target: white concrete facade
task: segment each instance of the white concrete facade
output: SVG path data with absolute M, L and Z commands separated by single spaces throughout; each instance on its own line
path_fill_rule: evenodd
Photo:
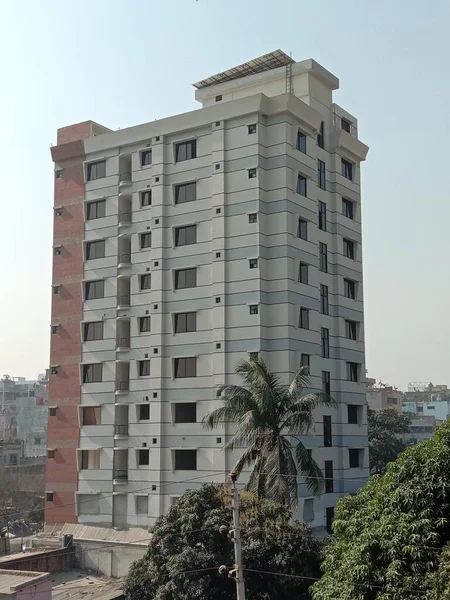
M 78 457 L 77 517 L 80 523 L 122 528 L 146 527 L 171 506 L 183 491 L 209 481 L 224 481 L 236 458 L 221 450 L 230 433 L 228 426 L 209 433 L 202 428 L 201 418 L 220 403 L 213 398 L 219 384 L 240 382 L 233 373 L 237 361 L 257 351 L 287 383 L 294 375 L 304 354 L 309 355 L 313 389 L 322 389 L 322 372 L 330 374 L 330 390 L 339 408 L 316 412 L 316 435 L 304 440 L 321 467 L 332 460 L 334 490 L 314 499 L 301 483 L 298 516 L 321 528 L 338 498 L 363 486 L 368 473 L 367 428 L 365 386 L 360 184 L 360 164 L 368 150 L 357 138 L 357 119 L 332 102 L 332 91 L 338 87 L 338 79 L 311 60 L 292 65 L 292 93 L 287 93 L 284 67 L 198 90 L 195 97 L 203 103 L 201 110 L 85 139 L 86 176 L 91 162 L 106 161 L 105 177 L 86 182 L 86 217 L 89 202 L 105 199 L 105 215 L 85 221 L 85 243 L 105 240 L 105 257 L 84 261 L 84 281 L 104 280 L 104 298 L 84 299 L 83 322 L 103 322 L 103 339 L 83 342 L 81 371 L 80 439 Z M 173 333 L 176 313 L 196 312 L 196 331 Z M 175 290 L 175 270 L 196 269 L 196 287 Z M 175 360 L 195 357 L 196 377 L 175 378 Z M 195 423 L 175 423 L 177 403 L 196 403 Z M 195 244 L 175 246 L 175 228 L 194 225 L 196 229 Z M 178 449 L 196 451 L 196 469 L 175 469 Z M 196 200 L 177 204 L 175 198 L 177 184 L 196 183 Z M 176 143 L 196 140 L 196 158 L 176 161 Z M 102 363 L 101 382 L 83 383 L 83 365 Z M 332 446 L 324 446 L 323 413 L 332 417 Z M 321 314 L 320 285 L 328 286 L 328 314 Z M 324 358 L 321 346 L 322 327 L 329 331 L 329 358 Z M 327 273 L 320 269 L 319 244 L 327 244 Z M 318 228 L 319 202 L 326 205 L 326 230 Z M 300 307 L 309 310 L 309 329 L 299 327 Z M 318 184 L 318 160 L 325 162 L 324 190 Z M 309 265 L 307 282 L 299 282 L 300 262 Z M 306 196 L 296 193 L 299 174 L 306 179 Z M 298 238 L 299 218 L 307 222 L 307 239 Z M 139 332 L 141 317 L 150 317 L 150 331 Z M 150 289 L 140 290 L 141 276 L 151 274 Z M 305 136 L 306 152 L 296 149 L 298 132 Z M 350 468 L 349 449 L 357 451 L 359 465 Z M 352 166 L 352 179 L 343 176 L 342 159 Z M 142 207 L 141 194 L 151 190 L 151 205 Z M 141 248 L 142 234 L 151 233 L 151 247 Z M 344 255 L 346 240 L 353 242 L 353 258 Z M 324 121 L 324 149 L 316 142 Z M 151 150 L 151 164 L 143 165 L 143 153 Z M 343 199 L 352 204 L 352 217 L 345 213 Z M 354 286 L 355 298 L 348 297 L 348 285 Z

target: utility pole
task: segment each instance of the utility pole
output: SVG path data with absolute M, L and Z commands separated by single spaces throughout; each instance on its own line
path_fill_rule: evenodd
M 233 497 L 232 500 L 233 522 L 233 537 L 235 553 L 235 567 L 234 571 L 237 591 L 237 600 L 245 600 L 245 591 L 243 571 L 242 558 L 241 535 L 240 528 L 239 505 L 239 493 L 236 486 L 237 475 L 234 471 L 230 475 L 232 486 Z

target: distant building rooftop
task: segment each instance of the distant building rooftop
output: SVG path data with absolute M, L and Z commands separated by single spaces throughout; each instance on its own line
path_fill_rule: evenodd
M 103 579 L 91 576 L 80 578 L 53 587 L 52 594 L 52 600 L 119 600 L 124 597 L 122 585 L 120 581 Z
M 50 574 L 30 571 L 24 571 L 8 570 L 0 570 L 0 596 L 5 595 L 9 596 L 19 591 L 47 580 L 50 578 Z

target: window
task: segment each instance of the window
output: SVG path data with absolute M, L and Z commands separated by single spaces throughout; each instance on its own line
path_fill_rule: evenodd
M 50 407 L 49 410 L 49 416 L 56 416 L 56 412 L 57 408 L 55 407 Z
M 63 177 L 63 169 L 59 169 L 55 170 L 55 179 L 59 179 Z
M 150 405 L 148 404 L 141 404 L 139 405 L 138 406 L 138 420 L 141 421 L 145 420 L 146 421 L 150 419 Z
M 349 133 L 351 133 L 351 123 L 347 120 L 343 118 L 341 118 L 341 129 Z
M 303 354 L 302 352 L 300 360 L 300 367 L 307 367 L 309 373 L 310 363 L 310 355 L 308 354 Z
M 218 95 L 215 97 L 215 101 L 217 101 L 215 102 L 222 101 L 222 95 Z
M 305 177 L 301 175 L 298 175 L 297 181 L 296 192 L 297 193 L 305 197 L 307 196 L 307 181 Z
M 345 334 L 346 338 L 353 340 L 357 340 L 357 322 L 349 320 L 345 320 Z
M 138 466 L 148 466 L 149 464 L 149 450 L 147 449 L 139 449 L 137 455 L 138 453 Z
M 101 423 L 101 406 L 83 406 L 82 409 L 81 421 L 83 426 L 100 425 Z
M 175 470 L 197 470 L 197 450 L 185 449 L 180 449 L 175 451 L 175 462 L 174 466 Z
M 51 374 L 53 375 L 57 375 L 58 373 L 58 367 L 56 366 L 52 366 L 51 369 Z
M 54 493 L 52 492 L 47 492 L 46 495 L 46 501 L 49 502 L 53 502 L 54 497 Z
M 87 166 L 87 180 L 90 181 L 106 177 L 106 161 L 99 161 L 97 162 L 89 163 Z
M 352 220 L 354 219 L 354 203 L 351 201 L 343 198 L 342 201 L 342 211 L 343 215 Z
M 300 262 L 299 266 L 299 270 L 298 281 L 305 284 L 308 284 L 308 276 L 309 268 L 308 270 L 309 265 L 305 263 L 301 262 Z
M 189 288 L 196 287 L 197 283 L 196 279 L 196 268 L 189 268 L 185 269 L 175 270 L 175 289 L 184 289 Z
M 258 259 L 250 259 L 249 262 L 249 268 L 252 269 L 256 269 L 258 266 Z
M 250 360 L 258 360 L 259 353 L 257 352 L 249 352 L 249 356 Z
M 253 168 L 248 170 L 248 178 L 256 178 L 257 174 L 257 169 L 255 168 Z
M 249 308 L 249 314 L 252 315 L 257 315 L 259 311 L 258 310 L 258 305 L 250 305 Z
M 360 453 L 359 449 L 349 449 L 349 468 L 359 468 L 360 466 Z
M 249 223 L 253 223 L 252 224 L 257 222 L 257 214 L 255 213 L 253 213 L 248 215 Z
M 397 405 L 397 398 L 393 398 L 389 397 L 387 399 L 387 404 L 390 405 Z M 427 410 L 432 410 L 436 407 L 428 405 L 427 408 Z
M 358 363 L 351 362 L 347 362 L 347 380 L 353 382 L 358 382 Z
M 147 376 L 151 375 L 150 374 L 150 360 L 146 359 L 148 360 L 139 360 L 138 363 L 138 373 L 140 377 Z
M 325 461 L 324 463 L 325 487 L 325 493 L 332 493 L 333 491 L 333 461 Z
M 317 137 L 317 144 L 320 148 L 324 148 L 324 121 L 322 121 L 320 125 L 320 128 Z
M 141 152 L 141 166 L 145 166 L 153 164 L 152 163 L 152 150 L 150 149 L 151 150 L 146 150 Z
M 190 357 L 186 358 L 176 358 L 174 361 L 174 378 L 181 378 L 196 377 L 196 357 Z
M 143 496 L 137 495 L 136 498 L 136 513 L 139 515 L 148 515 L 148 496 Z
M 18 463 L 18 455 L 16 454 L 9 454 L 8 459 L 8 464 L 11 465 L 17 465 Z
M 85 282 L 85 299 L 88 300 L 102 298 L 104 297 L 104 280 L 93 281 Z
M 301 328 L 305 329 L 309 329 L 309 310 L 305 308 L 301 307 L 300 309 L 299 326 Z
M 356 299 L 356 282 L 352 280 L 348 279 L 344 279 L 344 295 L 349 298 L 352 299 Z
M 327 533 L 332 534 L 332 525 L 334 518 L 335 508 L 333 507 L 327 507 L 326 510 L 325 520 L 326 522 L 325 526 Z
M 55 208 L 55 216 L 58 217 L 62 216 L 62 208 Z
M 188 402 L 186 403 L 174 403 L 174 423 L 197 423 L 197 406 L 195 402 Z
M 104 330 L 104 325 L 103 320 L 99 322 L 92 322 L 83 324 L 83 338 L 85 342 L 90 341 L 99 340 L 103 340 Z
M 347 256 L 346 257 L 354 260 L 355 256 L 355 243 L 352 241 L 344 238 L 343 241 L 343 248 L 344 256 Z
M 331 396 L 331 385 L 330 380 L 331 382 L 330 376 L 330 372 L 326 371 L 322 371 L 322 391 L 323 393 L 329 395 L 327 396 Z
M 341 159 L 341 174 L 346 178 L 350 180 L 353 180 L 353 164 L 348 161 L 344 159 Z
M 184 226 L 175 228 L 175 247 L 194 244 L 197 242 L 196 232 L 197 230 L 196 225 L 192 225 L 188 226 Z
M 358 405 L 349 404 L 347 407 L 348 413 L 348 423 L 351 424 L 358 424 L 359 421 L 358 416 Z
M 59 331 L 59 325 L 52 325 L 51 330 L 52 330 L 52 334 L 57 334 Z
M 319 270 L 326 273 L 328 272 L 327 246 L 327 244 L 320 242 L 319 245 Z
M 140 275 L 140 290 L 142 291 L 147 289 L 151 289 L 151 274 L 147 273 L 145 274 Z
M 34 440 L 34 444 L 37 445 L 41 445 L 41 438 L 39 437 L 35 437 Z M 49 451 L 52 452 L 53 452 L 53 456 L 54 455 L 54 451 Z
M 307 221 L 299 217 L 298 222 L 297 237 L 303 239 L 303 240 L 307 240 Z
M 92 364 L 84 364 L 82 367 L 83 379 L 83 383 L 87 383 L 100 382 L 102 381 L 102 363 L 94 363 Z
M 328 286 L 321 284 L 320 287 L 320 310 L 321 314 L 328 315 L 329 315 L 329 301 Z
M 196 312 L 188 312 L 186 313 L 179 313 L 174 315 L 174 333 L 178 333 L 193 332 L 197 331 L 196 326 Z
M 151 320 L 150 316 L 146 316 L 144 317 L 140 317 L 139 320 L 139 331 L 140 333 L 149 332 L 151 331 Z
M 178 143 L 175 145 L 176 157 L 176 162 L 179 162 L 196 158 L 197 154 L 196 153 L 197 148 L 196 144 L 196 140 L 190 140 L 190 141 Z
M 147 190 L 142 192 L 141 193 L 140 195 L 141 207 L 151 206 L 152 202 L 152 194 L 151 190 Z
M 323 418 L 323 435 L 324 447 L 331 447 L 332 445 L 332 420 L 330 415 L 324 415 Z
M 296 145 L 296 149 L 304 153 L 306 153 L 306 137 L 302 132 L 298 131 L 297 134 Z
M 140 247 L 141 249 L 150 248 L 151 246 L 151 232 L 146 232 L 141 234 L 140 235 Z
M 86 216 L 87 220 L 90 220 L 98 218 L 104 217 L 106 213 L 106 200 L 98 200 L 100 201 L 95 201 L 87 203 L 86 208 Z
M 100 469 L 100 450 L 81 450 L 80 455 L 81 453 L 80 468 L 83 470 Z
M 105 257 L 105 240 L 97 240 L 99 241 L 86 242 L 86 260 L 96 259 Z
M 175 186 L 175 204 L 180 204 L 197 200 L 196 193 L 196 182 L 191 182 L 189 183 L 181 184 Z
M 326 166 L 325 162 L 319 159 L 317 163 L 317 177 L 318 187 L 323 190 L 327 189 L 326 188 Z
M 255 124 L 251 124 L 249 125 L 248 126 L 248 134 L 252 134 L 256 133 L 257 125 Z
M 327 328 L 321 328 L 321 354 L 322 358 L 329 358 L 329 329 Z
M 325 231 L 327 230 L 327 210 L 325 202 L 319 201 L 319 211 L 318 215 L 319 219 L 319 229 Z
M 54 255 L 58 256 L 61 255 L 62 250 L 61 247 L 62 246 L 58 246 L 54 247 Z

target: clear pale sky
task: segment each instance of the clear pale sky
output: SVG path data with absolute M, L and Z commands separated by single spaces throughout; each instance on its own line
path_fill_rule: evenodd
M 449 384 L 450 296 L 450 200 L 447 179 L 450 168 L 450 111 L 449 107 L 450 3 L 437 0 L 348 0 L 344 4 L 331 0 L 101 0 L 0 0 L 0 163 L 1 167 L 0 306 L 0 374 L 34 377 L 49 364 L 53 170 L 49 149 L 59 127 L 90 118 L 113 129 L 122 128 L 198 108 L 191 83 L 280 47 L 298 61 L 312 57 L 340 78 L 341 89 L 335 93 L 335 101 L 359 118 L 359 137 L 371 147 L 363 172 L 363 237 L 367 368 L 370 376 L 404 388 L 410 380 Z

